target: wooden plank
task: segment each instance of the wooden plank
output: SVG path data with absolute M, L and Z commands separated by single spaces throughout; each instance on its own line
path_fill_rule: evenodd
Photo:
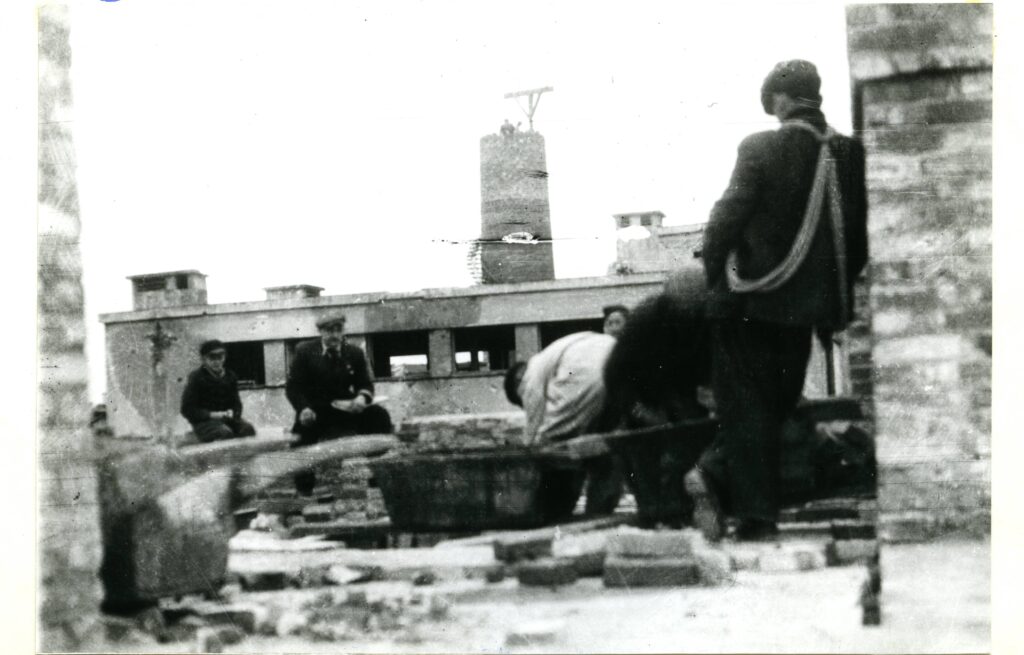
M 244 499 L 272 485 L 280 479 L 319 464 L 358 457 L 366 457 L 384 454 L 402 443 L 395 435 L 362 435 L 328 441 L 312 446 L 258 456 L 242 464 L 238 470 L 238 495 Z
M 552 526 L 527 530 L 491 532 L 472 537 L 448 540 L 437 544 L 434 548 L 447 548 L 473 546 L 491 546 L 499 539 L 512 540 L 528 540 L 532 538 L 553 539 L 556 533 L 567 534 L 579 533 L 631 524 L 636 518 L 632 515 L 621 515 L 617 514 L 611 516 L 567 522 Z

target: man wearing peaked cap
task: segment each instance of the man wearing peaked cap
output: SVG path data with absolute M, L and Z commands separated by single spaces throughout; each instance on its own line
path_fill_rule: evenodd
M 316 322 L 320 338 L 300 343 L 296 348 L 286 384 L 286 396 L 297 413 L 292 431 L 300 437 L 296 447 L 352 435 L 391 433 L 393 429 L 389 414 L 382 406 L 374 404 L 374 384 L 365 354 L 358 346 L 348 343 L 344 336 L 346 319 L 342 313 L 327 314 Z M 296 487 L 302 495 L 311 495 L 315 484 L 315 477 L 311 471 L 296 475 Z
M 780 119 L 780 129 L 753 134 L 741 142 L 733 173 L 705 228 L 702 250 L 708 294 L 714 392 L 721 428 L 716 440 L 686 477 L 687 491 L 695 500 L 695 521 L 710 539 L 721 537 L 723 511 L 727 510 L 740 521 L 736 536 L 742 540 L 770 537 L 777 533 L 781 426 L 801 397 L 814 332 L 829 346 L 832 332 L 845 329 L 853 310 L 853 283 L 868 261 L 864 148 L 858 140 L 834 133 L 821 110 L 820 77 L 812 63 L 796 59 L 776 64 L 762 85 L 760 99 L 765 112 Z
M 198 350 L 203 364 L 190 374 L 182 395 L 181 412 L 190 423 L 198 439 L 204 443 L 219 440 L 256 435 L 254 427 L 242 419 L 242 404 L 238 389 L 238 379 L 235 373 L 225 367 L 226 348 L 221 341 L 215 339 L 203 342 Z

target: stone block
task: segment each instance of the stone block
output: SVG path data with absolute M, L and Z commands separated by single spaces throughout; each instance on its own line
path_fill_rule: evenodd
M 665 557 L 684 558 L 693 556 L 693 543 L 699 535 L 696 531 L 689 530 L 677 531 L 630 530 L 615 533 L 608 536 L 608 554 L 618 557 L 635 558 L 661 558 Z
M 552 536 L 548 535 L 540 536 L 525 534 L 499 538 L 494 541 L 493 546 L 495 559 L 507 563 L 513 563 L 523 560 L 531 560 L 552 556 Z
M 578 577 L 575 564 L 571 559 L 550 558 L 535 561 L 525 562 L 518 565 L 516 571 L 519 584 L 526 586 L 560 586 L 575 583 Z
M 674 558 L 652 559 L 627 558 L 610 556 L 605 559 L 605 564 L 603 580 L 604 586 L 613 588 L 694 586 L 701 583 L 701 575 L 699 565 L 694 558 Z
M 311 523 L 322 523 L 332 521 L 334 517 L 333 509 L 330 505 L 320 504 L 312 504 L 304 507 L 302 511 L 302 516 L 305 521 Z
M 876 560 L 879 556 L 879 544 L 877 540 L 871 539 L 848 539 L 839 541 L 833 540 L 826 545 L 826 557 L 830 566 L 839 566 L 857 563 L 866 563 Z

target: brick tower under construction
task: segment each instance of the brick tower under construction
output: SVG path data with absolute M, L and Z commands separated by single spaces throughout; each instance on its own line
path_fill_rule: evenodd
M 481 206 L 482 228 L 480 251 L 480 265 L 483 283 L 511 283 L 554 279 L 554 271 L 548 191 L 548 178 L 543 135 L 532 130 L 520 131 L 507 124 L 500 133 L 483 136 L 481 140 Z

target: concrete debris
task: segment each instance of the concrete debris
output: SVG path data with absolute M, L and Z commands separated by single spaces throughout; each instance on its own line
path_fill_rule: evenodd
M 219 653 L 223 652 L 223 644 L 217 631 L 207 627 L 199 630 L 196 634 L 196 641 L 195 652 L 200 653 Z

